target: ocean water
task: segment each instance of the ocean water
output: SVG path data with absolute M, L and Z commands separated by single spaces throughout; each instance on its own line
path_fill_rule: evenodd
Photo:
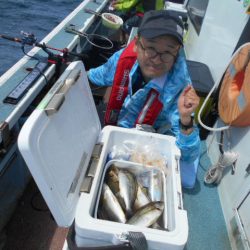
M 81 0 L 0 0 L 0 34 L 21 38 L 21 31 L 32 33 L 37 37 L 38 43 L 72 11 L 83 1 Z M 20 44 L 0 38 L 0 76 L 19 60 L 24 56 Z

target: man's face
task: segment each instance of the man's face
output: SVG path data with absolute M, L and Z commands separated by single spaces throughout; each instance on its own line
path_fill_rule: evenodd
M 173 37 L 165 35 L 151 39 L 146 39 L 140 36 L 137 40 L 135 49 L 137 52 L 137 59 L 141 69 L 144 79 L 149 80 L 161 76 L 169 71 L 172 67 L 174 63 L 178 53 L 180 45 Z

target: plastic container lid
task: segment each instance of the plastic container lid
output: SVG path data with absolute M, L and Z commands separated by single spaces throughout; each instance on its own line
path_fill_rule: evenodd
M 59 226 L 70 226 L 73 221 L 78 200 L 81 183 L 85 174 L 91 154 L 101 130 L 100 123 L 88 82 L 83 64 L 80 61 L 71 63 L 49 92 L 42 101 L 38 107 L 30 116 L 25 123 L 20 132 L 18 140 L 18 144 L 20 151 L 56 221 Z

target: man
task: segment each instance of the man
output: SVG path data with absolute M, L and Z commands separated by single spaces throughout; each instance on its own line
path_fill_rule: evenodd
M 199 156 L 200 141 L 197 127 L 193 123 L 192 115 L 198 106 L 199 102 L 199 98 L 192 87 L 185 60 L 183 56 L 179 54 L 183 41 L 183 26 L 181 20 L 177 17 L 165 10 L 159 11 L 150 11 L 145 14 L 138 30 L 138 37 L 128 45 L 126 49 L 117 52 L 103 65 L 89 71 L 89 80 L 94 84 L 101 86 L 112 86 L 111 94 L 106 113 L 105 120 L 106 124 L 116 124 L 121 127 L 132 128 L 138 126 L 151 125 L 157 133 L 171 134 L 176 136 L 176 143 L 181 151 L 181 161 L 188 165 L 193 163 Z M 192 183 L 185 186 L 193 186 L 195 179 L 197 166 L 192 166 Z

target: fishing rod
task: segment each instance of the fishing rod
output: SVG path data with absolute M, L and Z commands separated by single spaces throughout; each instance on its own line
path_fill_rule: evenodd
M 33 46 L 41 48 L 42 50 L 46 52 L 49 56 L 50 57 L 54 58 L 55 56 L 58 57 L 59 57 L 65 60 L 68 56 L 69 55 L 79 57 L 83 59 L 84 59 L 88 56 L 87 55 L 78 53 L 75 53 L 68 50 L 68 48 L 60 49 L 49 46 L 44 43 L 41 43 L 43 44 L 37 42 L 37 39 L 34 34 L 21 31 L 22 37 L 23 38 L 12 37 L 7 35 L 1 34 L 0 33 L 0 38 L 20 43 L 24 46 L 25 45 Z M 63 55 L 54 54 L 50 51 L 48 50 L 54 50 L 62 53 Z M 53 63 L 54 61 L 49 59 L 49 62 Z
M 60 75 L 62 71 L 62 66 L 70 62 L 69 60 L 69 56 L 73 56 L 78 57 L 82 60 L 86 59 L 89 57 L 87 55 L 78 53 L 71 52 L 68 48 L 60 49 L 49 46 L 44 43 L 38 43 L 36 38 L 34 34 L 21 31 L 21 33 L 22 37 L 20 38 L 8 36 L 9 35 L 0 34 L 0 38 L 20 43 L 22 44 L 21 48 L 24 54 L 29 57 L 41 62 L 42 60 L 36 56 L 30 55 L 25 52 L 25 45 L 33 46 L 41 48 L 48 56 L 46 59 L 49 64 L 53 64 L 56 66 L 55 71 L 55 76 L 57 79 Z M 63 53 L 61 54 L 56 54 L 51 51 L 52 50 L 57 51 Z M 39 70 L 42 75 L 43 73 Z M 45 77 L 45 78 L 47 82 L 47 78 Z
M 3 101 L 4 103 L 13 104 L 17 104 L 27 91 L 34 83 L 38 78 L 41 74 L 44 78 L 48 86 L 49 81 L 43 71 L 47 68 L 48 64 L 54 64 L 55 68 L 54 79 L 58 79 L 64 69 L 64 67 L 69 61 L 69 56 L 74 56 L 79 57 L 82 59 L 87 58 L 87 56 L 83 54 L 80 54 L 69 51 L 68 48 L 60 49 L 49 46 L 44 43 L 38 43 L 35 35 L 31 33 L 27 33 L 22 31 L 21 33 L 22 37 L 21 38 L 8 36 L 9 35 L 0 34 L 0 38 L 19 43 L 21 44 L 21 48 L 24 54 L 29 57 L 33 59 L 39 61 L 34 68 L 27 68 L 26 70 L 30 72 L 9 94 Z M 46 54 L 47 52 L 48 57 L 42 57 L 35 55 L 30 55 L 25 52 L 25 45 L 33 46 L 41 48 Z M 54 50 L 63 53 L 61 54 L 55 54 L 50 50 Z M 46 59 L 47 62 L 43 61 Z

